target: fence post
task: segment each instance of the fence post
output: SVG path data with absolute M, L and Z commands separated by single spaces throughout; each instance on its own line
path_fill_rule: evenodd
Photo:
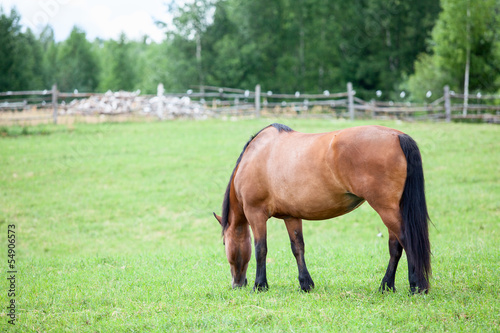
M 450 90 L 448 85 L 447 85 L 445 86 L 444 87 L 444 102 L 445 112 L 446 122 L 450 122 L 451 120 L 451 111 L 450 94 Z
M 350 117 L 350 120 L 354 120 L 355 116 L 354 111 L 354 102 L 353 98 L 354 92 L 352 88 L 352 83 L 350 82 L 347 83 L 348 102 L 348 109 Z
M 56 124 L 57 124 L 58 112 L 58 96 L 57 85 L 55 84 L 53 84 L 52 89 L 52 97 L 53 115 L 53 123 Z
M 259 84 L 257 84 L 255 88 L 255 115 L 258 119 L 260 116 L 260 102 L 261 88 Z
M 159 119 L 163 119 L 163 102 L 162 98 L 164 93 L 164 87 L 162 83 L 159 83 L 157 88 L 158 106 L 157 111 L 157 115 Z
M 376 107 L 376 103 L 375 100 L 372 99 L 370 102 L 370 106 L 369 110 L 371 114 L 371 118 L 374 119 L 376 115 L 375 112 Z

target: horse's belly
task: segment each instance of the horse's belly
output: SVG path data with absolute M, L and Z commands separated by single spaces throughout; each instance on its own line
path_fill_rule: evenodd
M 278 217 L 294 217 L 309 220 L 322 220 L 336 217 L 347 213 L 353 210 L 363 203 L 364 199 L 358 197 L 350 193 L 344 193 L 340 194 L 334 195 L 331 194 L 327 196 L 315 194 L 306 197 L 298 196 L 290 196 L 288 199 L 284 197 L 277 201 L 274 210 L 273 216 Z

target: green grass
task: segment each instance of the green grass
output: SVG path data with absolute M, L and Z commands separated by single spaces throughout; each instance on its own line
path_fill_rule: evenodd
M 239 153 L 250 136 L 275 119 L 234 121 L 221 120 L 83 125 L 4 130 L 0 143 L 0 257 L 0 329 L 27 332 L 251 331 L 271 331 L 396 331 L 500 331 L 500 228 L 500 131 L 498 126 L 469 124 L 376 122 L 407 132 L 419 143 L 423 155 L 428 205 L 434 225 L 430 230 L 433 253 L 432 289 L 428 295 L 408 296 L 406 259 L 402 258 L 396 279 L 397 293 L 379 294 L 377 290 L 388 262 L 387 232 L 379 217 L 368 205 L 335 220 L 304 223 L 306 259 L 317 289 L 307 294 L 298 291 L 297 270 L 284 224 L 274 218 L 268 222 L 268 293 L 254 293 L 250 287 L 237 290 L 230 289 L 230 273 L 220 235 L 220 226 L 210 213 L 219 213 L 225 188 Z M 7 227 L 16 224 L 16 298 L 18 322 L 14 328 L 7 323 Z M 296 119 L 278 120 L 301 132 L 321 132 L 370 123 Z M 255 263 L 253 258 L 248 271 L 250 285 L 255 278 Z

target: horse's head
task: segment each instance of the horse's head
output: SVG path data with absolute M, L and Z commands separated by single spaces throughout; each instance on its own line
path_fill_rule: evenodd
M 248 223 L 237 225 L 237 223 L 229 223 L 227 227 L 223 227 L 223 241 L 225 248 L 226 256 L 230 265 L 232 277 L 232 288 L 243 287 L 247 285 L 246 273 L 251 256 L 251 240 L 249 227 Z M 222 218 L 214 213 L 215 218 L 217 219 L 222 227 Z

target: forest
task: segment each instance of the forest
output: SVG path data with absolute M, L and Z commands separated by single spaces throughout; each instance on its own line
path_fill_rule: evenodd
M 131 40 L 124 33 L 116 40 L 88 39 L 85 32 L 76 25 L 64 41 L 55 42 L 53 27 L 47 26 L 36 32 L 20 25 L 20 14 L 14 9 L 7 13 L 0 6 L 0 91 L 48 89 L 56 82 L 60 91 L 103 92 L 110 90 L 139 90 L 143 93 L 155 93 L 158 82 L 163 83 L 167 92 L 181 92 L 204 85 L 251 89 L 259 83 L 264 91 L 291 93 L 296 91 L 311 93 L 345 91 L 346 82 L 352 82 L 358 96 L 368 99 L 379 97 L 383 99 L 402 98 L 400 92 L 405 91 L 404 99 L 419 101 L 440 95 L 445 84 L 458 93 L 464 90 L 466 68 L 471 93 L 500 93 L 500 0 L 431 0 L 411 1 L 389 0 L 355 0 L 351 1 L 329 0 L 199 0 L 179 6 L 173 2 L 164 8 L 174 16 L 173 23 L 155 22 L 165 31 L 164 40 L 155 43 L 146 35 L 140 40 Z

